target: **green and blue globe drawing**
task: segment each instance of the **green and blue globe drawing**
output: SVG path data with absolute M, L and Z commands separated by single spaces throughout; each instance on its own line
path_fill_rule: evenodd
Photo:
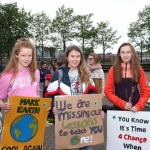
M 38 128 L 38 122 L 37 120 L 33 115 L 29 114 L 25 114 L 23 115 L 22 115 L 16 118 L 12 123 L 10 127 L 10 132 L 12 137 L 15 141 L 22 142 L 26 142 L 30 140 L 36 135 Z

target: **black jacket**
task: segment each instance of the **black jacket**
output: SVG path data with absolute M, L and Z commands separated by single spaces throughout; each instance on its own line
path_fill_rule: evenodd
M 50 74 L 47 68 L 45 69 L 40 68 L 39 70 L 40 72 L 40 83 L 45 81 L 45 76 L 46 74 Z
M 0 64 L 0 74 L 4 69 L 4 68 L 2 64 Z

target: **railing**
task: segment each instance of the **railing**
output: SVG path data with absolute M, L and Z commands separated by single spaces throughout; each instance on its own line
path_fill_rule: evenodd
M 101 64 L 102 68 L 104 72 L 108 72 L 109 70 L 113 65 L 114 64 Z M 150 70 L 150 63 L 145 64 L 147 63 L 143 64 L 141 64 L 141 65 L 145 72 L 149 72 Z

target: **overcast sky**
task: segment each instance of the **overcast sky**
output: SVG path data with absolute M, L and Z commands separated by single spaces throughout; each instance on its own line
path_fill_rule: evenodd
M 76 15 L 83 15 L 87 14 L 92 13 L 94 14 L 92 18 L 93 23 L 96 27 L 96 23 L 99 22 L 105 21 L 109 21 L 110 23 L 109 27 L 113 27 L 113 30 L 117 30 L 117 36 L 121 36 L 120 41 L 119 39 L 118 43 L 113 46 L 113 50 L 106 50 L 106 53 L 112 51 L 112 53 L 116 53 L 118 48 L 123 42 L 127 42 L 128 41 L 127 34 L 127 28 L 129 28 L 129 24 L 132 22 L 136 21 L 138 17 L 138 12 L 143 10 L 145 5 L 146 5 L 150 4 L 150 0 L 0 0 L 1 4 L 17 2 L 18 3 L 18 7 L 24 7 L 27 11 L 31 10 L 32 12 L 33 13 L 45 11 L 49 16 L 52 20 L 56 15 L 56 10 L 64 4 L 66 8 L 69 7 L 69 8 L 73 8 Z M 101 47 L 96 50 L 97 53 L 102 53 Z

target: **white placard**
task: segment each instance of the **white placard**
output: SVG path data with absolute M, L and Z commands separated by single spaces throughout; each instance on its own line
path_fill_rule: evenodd
M 133 150 L 150 150 L 150 112 L 146 111 L 139 112 L 135 113 L 128 111 L 107 111 L 107 150 Z

